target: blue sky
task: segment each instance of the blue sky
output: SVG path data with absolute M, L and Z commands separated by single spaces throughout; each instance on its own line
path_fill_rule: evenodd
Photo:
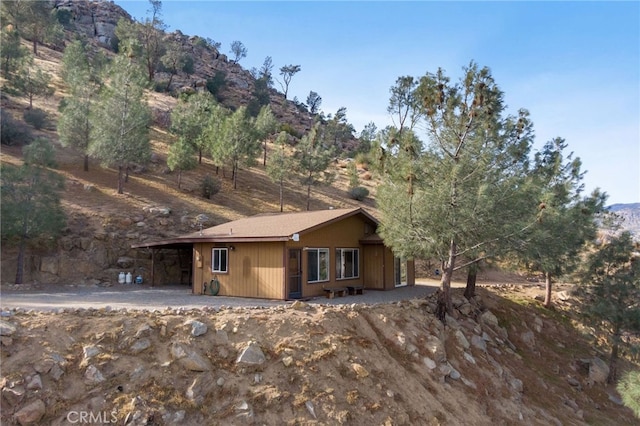
M 529 2 L 441 2 L 423 1 L 401 2 L 316 2 L 312 1 L 272 2 L 164 0 L 162 4 L 162 17 L 170 31 L 178 29 L 185 34 L 211 38 L 222 43 L 221 52 L 228 55 L 232 41 L 239 40 L 246 46 L 249 55 L 239 62 L 247 69 L 259 68 L 267 56 L 272 56 L 275 76 L 282 65 L 299 64 L 302 69 L 291 81 L 289 97 L 297 96 L 303 103 L 311 89 L 322 97 L 322 111 L 333 114 L 342 106 L 347 107 L 347 118 L 359 132 L 371 120 L 380 128 L 392 123 L 387 110 L 390 88 L 399 76 L 409 75 L 418 77 L 442 67 L 456 81 L 463 67 L 472 60 L 491 69 L 494 78 L 503 91 L 510 113 L 524 107 L 530 111 L 536 133 L 536 149 L 554 137 L 565 137 L 570 150 L 582 159 L 587 192 L 599 187 L 609 194 L 609 204 L 640 202 L 640 2 L 559 2 L 551 1 Z M 148 15 L 149 2 L 116 0 L 133 18 L 140 19 Z

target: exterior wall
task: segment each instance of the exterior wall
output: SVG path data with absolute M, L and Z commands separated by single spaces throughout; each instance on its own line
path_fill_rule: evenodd
M 364 252 L 359 240 L 366 236 L 365 231 L 374 232 L 373 227 L 365 222 L 361 216 L 355 215 L 312 232 L 300 236 L 300 242 L 288 242 L 288 248 L 302 248 L 302 268 L 303 272 L 302 287 L 302 297 L 325 296 L 324 287 L 344 287 L 350 285 L 363 285 L 364 263 Z M 303 248 L 329 248 L 329 280 L 324 282 L 308 283 L 308 277 L 307 273 L 309 269 L 307 251 Z M 336 248 L 359 249 L 359 277 L 352 279 L 337 279 L 336 264 Z
M 250 243 L 216 244 L 208 243 L 194 244 L 194 293 L 203 294 L 203 283 L 208 283 L 215 277 L 220 283 L 219 295 L 257 298 L 280 299 L 285 299 L 284 288 L 285 275 L 284 264 L 284 243 L 278 242 L 270 242 L 266 243 Z M 214 248 L 228 248 L 228 273 L 212 273 L 212 249 Z
M 359 241 L 376 230 L 362 216 L 356 215 L 311 232 L 300 235 L 300 241 L 220 244 L 208 243 L 196 243 L 193 247 L 193 293 L 203 295 L 203 283 L 209 283 L 215 276 L 220 283 L 219 295 L 283 300 L 288 298 L 289 292 L 287 269 L 287 261 L 288 249 L 296 248 L 301 250 L 302 276 L 301 297 L 325 296 L 324 287 L 344 287 L 350 285 L 361 285 L 368 289 L 390 290 L 395 288 L 394 257 L 392 251 L 380 244 L 371 244 L 361 245 Z M 323 282 L 307 283 L 309 269 L 307 252 L 309 248 L 325 248 L 329 250 L 329 279 Z M 352 279 L 337 279 L 336 262 L 336 252 L 338 248 L 359 250 L 359 277 Z M 213 247 L 228 248 L 228 273 L 214 273 L 212 271 L 212 251 Z M 415 282 L 414 264 L 410 260 L 407 264 L 407 284 L 412 286 Z

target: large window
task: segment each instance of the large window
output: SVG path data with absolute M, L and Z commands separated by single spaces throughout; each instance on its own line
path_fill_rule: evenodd
M 216 273 L 228 273 L 228 248 L 212 248 L 212 272 Z
M 311 283 L 316 282 L 329 281 L 329 249 L 321 248 L 312 248 L 307 250 L 308 271 L 307 282 Z
M 359 277 L 359 249 L 336 249 L 336 279 L 350 279 Z

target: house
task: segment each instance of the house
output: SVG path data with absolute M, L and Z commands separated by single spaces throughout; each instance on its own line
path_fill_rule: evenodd
M 169 240 L 136 244 L 133 248 L 192 247 L 192 291 L 196 294 L 210 293 L 213 286 L 219 295 L 286 300 L 324 295 L 331 289 L 352 287 L 376 290 L 390 290 L 396 287 L 415 284 L 414 261 L 396 258 L 376 233 L 379 223 L 371 214 L 359 208 L 273 214 L 262 214 L 229 222 Z

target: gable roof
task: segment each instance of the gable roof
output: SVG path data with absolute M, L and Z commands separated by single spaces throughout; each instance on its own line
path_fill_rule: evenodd
M 373 216 L 361 208 L 353 208 L 351 209 L 336 209 L 287 213 L 262 214 L 233 221 L 182 236 L 166 240 L 134 244 L 131 248 L 166 246 L 205 242 L 232 242 L 287 241 L 293 238 L 294 234 L 301 235 L 355 215 L 363 215 L 365 220 L 375 225 L 379 223 Z

